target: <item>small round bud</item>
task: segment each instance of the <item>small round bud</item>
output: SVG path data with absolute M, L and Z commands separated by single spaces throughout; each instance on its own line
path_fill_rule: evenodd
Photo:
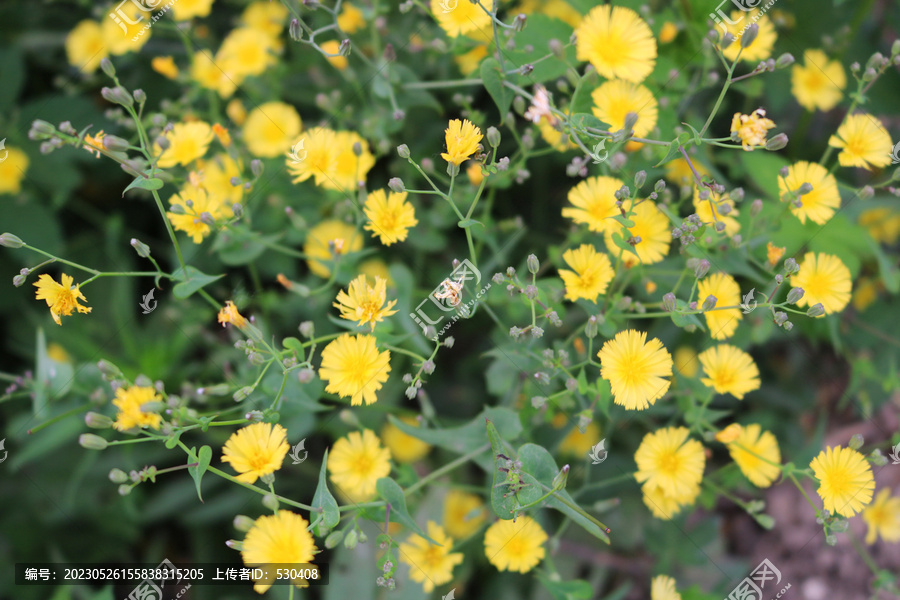
M 410 157 L 410 153 L 409 149 L 407 145 L 404 144 L 397 147 L 398 155 L 402 158 L 407 159 Z
M 9 233 L 0 234 L 0 246 L 11 248 L 20 248 L 25 245 L 23 241 L 17 236 L 13 234 Z
M 388 187 L 393 191 L 397 193 L 401 193 L 405 191 L 405 186 L 403 181 L 398 177 L 392 177 L 388 183 Z
M 585 327 L 585 334 L 590 340 L 596 337 L 598 333 L 598 320 L 596 316 L 591 316 L 588 320 Z
M 677 300 L 675 294 L 670 292 L 663 296 L 662 305 L 662 309 L 666 312 L 674 312 L 676 308 L 677 304 Z
M 744 33 L 740 41 L 741 48 L 746 48 L 750 46 L 756 39 L 758 35 L 759 31 L 759 24 L 753 23 Z
M 528 269 L 530 273 L 535 274 L 539 271 L 540 265 L 538 258 L 534 254 L 530 254 L 526 260 L 526 264 Z
M 787 296 L 787 302 L 790 304 L 795 304 L 802 298 L 804 294 L 804 289 L 797 287 L 790 290 Z
M 113 420 L 108 416 L 92 411 L 90 411 L 85 414 L 85 423 L 88 427 L 98 429 L 107 429 L 113 426 Z
M 108 441 L 101 437 L 93 434 L 80 434 L 78 441 L 79 445 L 86 449 L 99 450 L 105 450 L 108 446 Z
M 849 441 L 848 446 L 854 450 L 858 450 L 862 446 L 864 442 L 864 437 L 858 433 L 853 435 Z
M 755 199 L 751 204 L 750 212 L 751 216 L 755 217 L 755 216 L 759 215 L 762 210 L 763 206 L 763 201 L 760 199 Z
M 501 135 L 499 131 L 496 127 L 491 126 L 487 130 L 486 134 L 489 145 L 493 148 L 497 148 L 499 146 L 501 139 Z
M 713 295 L 709 295 L 704 301 L 701 310 L 706 311 L 712 310 L 716 306 L 717 302 L 717 298 Z
M 130 244 L 135 250 L 140 257 L 146 258 L 150 256 L 150 247 L 135 238 L 131 238 Z
M 817 303 L 808 309 L 806 314 L 810 317 L 818 317 L 824 315 L 825 311 L 824 307 L 821 303 Z
M 273 511 L 277 511 L 279 506 L 279 502 L 276 496 L 272 493 L 268 493 L 263 496 L 262 503 L 264 507 L 268 509 Z
M 768 151 L 777 151 L 782 149 L 786 147 L 788 143 L 789 139 L 787 135 L 783 133 L 780 133 L 772 138 L 767 140 L 764 148 Z
M 694 274 L 696 279 L 702 279 L 708 272 L 710 268 L 710 262 L 706 259 L 702 259 L 697 265 Z
M 116 74 L 116 71 L 114 66 L 108 57 L 104 57 L 100 62 L 101 69 L 105 74 L 111 78 L 114 78 Z
M 129 478 L 127 474 L 119 468 L 114 468 L 109 471 L 108 477 L 111 482 L 119 484 L 127 482 Z
M 147 94 L 141 89 L 137 89 L 133 91 L 133 96 L 136 102 L 140 104 L 144 104 L 147 99 Z

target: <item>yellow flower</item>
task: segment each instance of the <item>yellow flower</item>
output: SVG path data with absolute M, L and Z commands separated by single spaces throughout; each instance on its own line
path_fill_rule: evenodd
M 668 576 L 661 575 L 653 578 L 651 584 L 651 600 L 681 600 L 681 596 L 676 589 L 676 583 L 674 579 Z
M 879 534 L 885 542 L 895 542 L 900 541 L 900 497 L 890 497 L 890 489 L 882 489 L 878 494 L 872 504 L 863 510 L 862 516 L 868 527 L 866 539 L 866 544 L 874 544 Z
M 636 83 L 643 81 L 654 70 L 657 54 L 657 46 L 651 30 L 644 20 L 634 11 L 628 8 L 619 6 L 604 5 L 594 7 L 584 18 L 575 30 L 576 40 L 576 56 L 578 60 L 588 60 L 602 76 L 608 79 L 622 79 Z
M 808 49 L 803 54 L 804 65 L 796 64 L 792 67 L 792 92 L 799 104 L 809 111 L 818 110 L 826 111 L 832 109 L 841 101 L 846 83 L 846 75 L 839 61 L 830 61 L 822 50 Z
M 441 0 L 431 0 L 430 5 L 431 10 L 440 27 L 445 31 L 448 36 L 453 38 L 483 29 L 489 29 L 492 22 L 490 14 L 477 5 L 467 1 L 455 3 L 455 7 L 447 13 L 443 7 L 452 5 Z
M 830 219 L 841 202 L 836 180 L 824 167 L 816 163 L 801 161 L 789 167 L 787 178 L 779 178 L 779 191 L 783 200 L 788 192 L 794 192 L 804 183 L 808 183 L 813 186 L 813 190 L 808 194 L 803 195 L 800 199 L 802 205 L 799 208 L 792 204 L 790 209 L 792 213 L 800 219 L 801 223 L 805 223 L 807 218 L 821 226 Z M 792 201 L 792 197 L 787 200 Z
M 821 253 L 807 252 L 804 257 L 798 272 L 792 276 L 792 285 L 802 288 L 805 292 L 802 298 L 796 304 L 802 307 L 822 304 L 826 314 L 831 314 L 841 312 L 849 302 L 851 297 L 851 277 L 849 269 L 837 256 Z
M 652 264 L 662 261 L 668 252 L 671 239 L 671 226 L 669 220 L 657 207 L 651 200 L 645 200 L 633 206 L 633 212 L 627 218 L 636 224 L 627 230 L 627 234 L 623 234 L 623 227 L 617 223 L 616 227 L 608 229 L 605 233 L 605 242 L 608 250 L 615 255 L 621 253 L 622 260 L 626 267 L 632 267 L 639 263 L 646 265 Z M 630 237 L 640 238 L 640 242 L 634 246 L 637 256 L 616 246 L 613 240 L 612 233 L 619 233 L 627 243 Z
M 605 232 L 609 230 L 617 231 L 619 224 L 611 218 L 621 213 L 616 205 L 615 192 L 624 185 L 620 179 L 604 176 L 598 176 L 586 179 L 571 189 L 568 194 L 568 200 L 574 206 L 562 208 L 562 216 L 572 219 L 575 223 L 586 224 L 591 232 Z
M 108 17 L 101 21 L 101 34 L 107 50 L 111 55 L 121 55 L 126 53 L 139 51 L 149 39 L 152 31 L 149 27 L 149 21 L 150 13 L 145 10 L 140 9 L 137 3 L 129 2 L 120 10 L 127 18 L 119 18 L 121 25 L 108 16 L 118 8 L 114 5 L 103 13 Z M 136 22 L 132 25 L 128 20 Z
M 540 13 L 550 17 L 558 19 L 568 24 L 573 28 L 577 27 L 581 21 L 582 15 L 564 0 L 522 0 L 517 11 L 527 15 L 535 13 Z
M 45 300 L 50 310 L 52 318 L 57 324 L 61 325 L 60 316 L 70 316 L 74 310 L 83 314 L 91 312 L 91 308 L 79 304 L 79 300 L 87 301 L 81 292 L 78 285 L 72 285 L 73 277 L 64 273 L 61 276 L 61 283 L 57 283 L 50 275 L 44 274 L 40 275 L 38 282 L 32 284 L 37 287 L 36 300 Z
M 743 474 L 757 487 L 764 488 L 768 487 L 777 479 L 781 472 L 777 465 L 781 462 L 780 450 L 775 436 L 767 431 L 762 431 L 759 424 L 751 424 L 742 428 L 739 435 L 733 440 L 726 441 L 731 457 L 738 466 Z
M 283 29 L 285 21 L 289 13 L 287 7 L 282 4 L 270 2 L 257 1 L 249 5 L 242 14 L 241 21 L 244 25 L 261 31 L 272 37 L 276 37 L 280 35 Z
M 159 429 L 162 423 L 162 417 L 154 412 L 145 412 L 141 409 L 142 405 L 151 402 L 162 402 L 162 398 L 153 387 L 145 386 L 132 386 L 127 389 L 121 387 L 116 389 L 115 397 L 111 403 L 119 409 L 113 427 L 119 431 L 125 431 L 135 428 L 150 427 L 154 429 Z
M 530 517 L 526 516 L 520 516 L 515 520 L 499 520 L 490 526 L 485 533 L 485 553 L 490 563 L 494 565 L 498 570 L 525 573 L 534 568 L 545 557 L 545 550 L 543 546 L 548 537 L 539 524 Z
M 410 579 L 422 583 L 424 591 L 427 595 L 434 590 L 435 586 L 449 583 L 453 578 L 452 572 L 454 567 L 463 562 L 463 553 L 450 553 L 453 543 L 453 539 L 445 533 L 444 529 L 430 519 L 427 524 L 427 535 L 441 546 L 435 545 L 415 533 L 408 541 L 399 544 L 399 551 L 400 561 L 410 565 Z
M 647 342 L 647 333 L 629 329 L 618 332 L 612 340 L 606 341 L 597 355 L 601 363 L 601 377 L 610 382 L 614 403 L 624 406 L 628 410 L 643 410 L 652 405 L 667 392 L 670 382 L 666 377 L 671 376 L 673 363 L 670 355 L 661 342 L 656 337 Z
M 239 99 L 232 99 L 226 107 L 226 113 L 231 121 L 236 125 L 240 126 L 245 122 L 247 115 L 246 109 Z
M 356 196 L 360 184 L 365 182 L 368 173 L 374 165 L 375 160 L 369 148 L 368 142 L 354 131 L 336 131 L 335 136 L 335 145 L 336 155 L 334 169 L 332 173 L 326 175 L 321 185 L 327 189 L 331 189 Z M 359 144 L 360 152 L 358 157 L 354 151 L 355 144 Z
M 710 224 L 719 221 L 725 224 L 725 228 L 724 232 L 728 237 L 732 237 L 740 231 L 740 224 L 737 219 L 740 213 L 735 207 L 734 201 L 727 195 L 723 197 L 712 190 L 708 190 L 710 195 L 707 200 L 700 200 L 700 187 L 694 187 L 693 204 L 695 212 L 703 223 Z M 730 209 L 726 215 L 722 214 L 724 205 L 728 205 Z
M 466 175 L 472 185 L 476 186 L 480 186 L 480 185 L 484 179 L 484 175 L 480 163 L 471 160 L 470 163 L 466 169 Z
M 286 163 L 295 183 L 305 181 L 312 177 L 314 178 L 316 185 L 324 186 L 335 171 L 337 162 L 336 135 L 334 131 L 326 128 L 315 127 L 305 131 L 301 139 L 294 142 L 303 141 L 303 147 L 302 152 L 298 147 L 298 158 L 303 159 L 297 162 L 291 157 L 286 158 Z
M 721 344 L 706 350 L 698 356 L 707 377 L 700 380 L 708 387 L 712 387 L 719 394 L 730 393 L 741 401 L 747 392 L 759 389 L 760 383 L 758 369 L 750 355 L 737 347 L 727 344 Z
M 457 64 L 462 74 L 467 76 L 473 73 L 478 69 L 482 59 L 488 56 L 488 45 L 480 44 L 474 47 L 469 51 L 454 57 L 454 60 Z
M 364 261 L 358 265 L 358 272 L 372 278 L 380 277 L 386 281 L 388 287 L 393 287 L 394 283 L 390 275 L 389 269 L 382 259 L 375 258 Z
M 191 78 L 203 88 L 215 91 L 223 98 L 228 98 L 233 94 L 242 78 L 236 76 L 229 76 L 213 59 L 207 51 L 198 51 L 193 54 L 191 68 Z
M 385 305 L 386 295 L 386 280 L 375 276 L 375 288 L 368 285 L 366 275 L 362 274 L 349 283 L 348 292 L 339 291 L 333 306 L 339 309 L 342 318 L 352 321 L 357 321 L 360 327 L 369 322 L 373 331 L 378 322 L 382 321 L 385 317 L 395 314 L 397 310 L 391 310 L 398 301 L 392 300 Z
M 250 112 L 243 126 L 244 140 L 250 153 L 258 157 L 270 158 L 282 155 L 291 149 L 292 143 L 301 131 L 301 119 L 293 106 L 280 102 L 269 102 L 260 105 Z
M 879 120 L 873 116 L 865 113 L 849 115 L 833 136 L 828 141 L 829 146 L 843 149 L 838 156 L 840 166 L 858 167 L 870 170 L 874 167 L 885 167 L 891 164 L 891 157 L 893 144 L 890 135 Z
M 335 393 L 342 397 L 351 397 L 351 406 L 374 404 L 377 400 L 376 393 L 387 379 L 391 368 L 389 363 L 390 351 L 378 352 L 375 337 L 368 335 L 357 335 L 343 334 L 327 345 L 323 351 L 319 375 L 327 384 L 325 391 L 329 393 Z
M 758 35 L 754 41 L 740 52 L 740 60 L 756 63 L 768 59 L 771 55 L 777 36 L 775 28 L 768 16 L 760 16 L 758 8 L 749 12 L 737 11 L 731 11 L 730 20 L 736 22 L 732 25 L 726 21 L 722 22 L 728 30 L 737 40 L 723 50 L 723 55 L 730 61 L 734 61 L 741 49 L 740 37 L 742 36 L 741 30 L 755 22 L 758 26 Z
M 165 213 L 175 229 L 183 231 L 190 236 L 195 244 L 200 244 L 206 236 L 212 232 L 212 227 L 203 221 L 205 212 L 214 220 L 226 218 L 232 214 L 230 207 L 226 208 L 222 202 L 208 194 L 205 189 L 188 184 L 179 193 L 172 196 L 169 200 L 170 206 L 181 206 L 181 215 L 171 211 Z M 192 206 L 188 206 L 188 201 L 192 201 Z
M 173 17 L 177 21 L 184 21 L 196 17 L 205 17 L 210 15 L 213 0 L 177 0 L 172 6 Z
M 579 248 L 566 250 L 563 254 L 563 259 L 573 270 L 560 269 L 559 273 L 565 287 L 565 298 L 573 302 L 579 298 L 583 298 L 595 303 L 598 295 L 605 293 L 608 285 L 615 275 L 609 257 L 604 253 L 598 253 L 592 245 L 582 244 Z
M 715 439 L 724 444 L 732 442 L 738 439 L 743 431 L 743 427 L 737 423 L 733 423 L 715 434 Z
M 223 152 L 212 159 L 201 159 L 197 161 L 197 166 L 202 174 L 199 183 L 211 196 L 221 202 L 227 216 L 233 215 L 230 206 L 241 201 L 244 194 L 243 185 L 233 186 L 230 181 L 234 177 L 241 177 L 240 169 L 233 159 Z
M 58 363 L 71 363 L 73 362 L 70 356 L 63 346 L 54 342 L 47 345 L 47 356 L 54 361 Z
M 475 533 L 486 520 L 487 514 L 484 503 L 479 496 L 458 490 L 451 490 L 445 495 L 443 517 L 444 525 L 451 536 L 458 539 L 464 539 Z
M 90 154 L 94 154 L 96 158 L 100 158 L 101 154 L 101 151 L 105 150 L 105 145 L 103 139 L 105 136 L 104 130 L 100 130 L 97 134 L 93 135 L 89 134 L 85 134 L 82 148 Z
M 349 65 L 349 61 L 346 57 L 339 54 L 340 48 L 340 43 L 336 40 L 329 40 L 321 44 L 322 51 L 335 56 L 325 56 L 326 60 L 336 68 L 342 71 L 346 69 Z
M 287 441 L 287 430 L 280 425 L 260 422 L 251 424 L 236 431 L 227 440 L 223 448 L 222 462 L 230 463 L 233 469 L 240 474 L 235 478 L 240 481 L 252 484 L 259 478 L 270 475 L 281 468 L 284 458 L 288 452 L 290 447 Z
M 94 20 L 83 20 L 68 34 L 65 40 L 66 52 L 69 64 L 88 74 L 93 73 L 98 67 L 102 59 L 108 56 L 108 50 L 103 38 L 101 25 Z
M 645 137 L 656 126 L 658 115 L 658 104 L 652 93 L 644 85 L 621 80 L 612 80 L 604 83 L 592 92 L 593 106 L 592 111 L 597 118 L 610 125 L 610 131 L 616 131 L 624 129 L 627 113 L 635 113 L 638 117 L 633 129 L 635 137 Z
M 210 124 L 200 121 L 194 121 L 186 123 L 176 123 L 171 131 L 164 135 L 169 144 L 168 148 L 162 152 L 157 165 L 162 168 L 168 168 L 177 165 L 187 165 L 205 154 L 214 137 Z M 155 144 L 155 153 L 159 155 L 161 148 Z
M 881 282 L 870 278 L 862 278 L 857 283 L 856 289 L 853 293 L 852 298 L 852 302 L 855 309 L 859 312 L 863 312 L 873 303 L 877 300 L 881 287 Z
M 663 44 L 667 44 L 673 41 L 677 37 L 679 30 L 677 25 L 667 20 L 660 29 L 659 38 L 659 42 Z
M 20 192 L 21 188 L 21 182 L 25 175 L 30 163 L 28 156 L 20 149 L 11 147 L 7 147 L 6 159 L 0 163 L 0 194 L 16 194 Z
M 680 504 L 691 503 L 698 493 L 705 466 L 705 453 L 703 445 L 699 442 L 689 438 L 689 429 L 682 427 L 668 427 L 646 434 L 635 454 L 635 459 L 638 469 L 634 476 L 637 481 L 659 489 L 669 498 Z
M 698 371 L 698 356 L 692 347 L 685 346 L 678 347 L 674 354 L 674 369 L 680 374 L 688 378 L 694 378 Z
M 873 239 L 879 242 L 889 245 L 893 245 L 900 237 L 900 212 L 888 207 L 864 210 L 859 217 L 859 224 L 867 228 Z
M 764 147 L 766 143 L 767 132 L 775 127 L 775 123 L 770 119 L 766 118 L 766 113 L 764 109 L 758 108 L 749 115 L 739 113 L 735 113 L 731 125 L 731 131 L 732 139 L 740 139 L 744 151 L 751 151 L 755 148 L 760 147 Z
M 478 144 L 482 140 L 483 136 L 480 129 L 467 120 L 462 121 L 456 119 L 449 121 L 448 127 L 445 131 L 445 141 L 447 149 L 447 153 L 441 153 L 441 157 L 448 162 L 458 165 L 467 159 L 476 152 Z
M 224 328 L 228 322 L 241 329 L 246 325 L 246 320 L 238 311 L 232 300 L 228 300 L 225 307 L 220 310 L 217 316 L 217 320 Z
M 715 273 L 698 282 L 698 303 L 704 302 L 708 296 L 713 295 L 717 300 L 716 307 L 738 306 L 741 301 L 739 286 L 733 276 L 723 273 Z M 704 313 L 706 323 L 712 338 L 718 340 L 726 339 L 732 336 L 743 316 L 739 308 L 722 310 L 715 308 Z
M 564 138 L 564 133 L 556 128 L 555 126 L 550 124 L 550 119 L 545 115 L 540 118 L 537 126 L 543 140 L 545 141 L 558 152 L 566 152 L 578 148 L 577 143 L 576 145 L 566 133 Z
M 401 242 L 406 240 L 410 228 L 418 224 L 413 206 L 407 200 L 407 192 L 386 192 L 380 188 L 368 194 L 363 208 L 369 222 L 363 228 L 372 232 L 372 237 L 378 237 L 383 245 L 389 246 L 396 242 Z
M 683 186 L 692 186 L 696 184 L 696 179 L 687 161 L 681 157 L 666 163 L 667 178 L 676 183 Z M 705 175 L 709 175 L 709 170 L 696 160 L 694 156 L 691 162 L 701 179 Z
M 354 33 L 365 26 L 366 22 L 363 12 L 351 3 L 345 2 L 343 5 L 343 9 L 337 19 L 337 23 L 341 30 L 349 34 Z
M 247 532 L 242 543 L 241 557 L 247 567 L 262 565 L 299 565 L 311 563 L 317 552 L 313 536 L 309 531 L 309 522 L 301 516 L 287 510 L 280 510 L 274 515 L 264 515 L 258 518 Z M 255 581 L 254 590 L 260 594 L 264 593 L 274 584 L 274 579 L 263 579 Z M 293 583 L 299 587 L 304 587 L 304 581 L 295 579 Z
M 601 431 L 599 425 L 593 421 L 587 425 L 583 434 L 577 426 L 572 428 L 566 436 L 560 443 L 557 451 L 561 455 L 581 458 L 589 452 L 601 437 Z M 563 426 L 566 422 L 565 417 L 561 413 L 556 416 L 562 416 Z M 556 419 L 554 419 L 554 426 L 556 423 Z
M 417 461 L 427 455 L 433 446 L 404 432 L 388 421 L 381 430 L 381 438 L 395 460 L 399 463 L 411 463 Z M 419 422 L 415 417 L 405 416 L 399 419 L 409 426 L 419 427 Z
M 871 468 L 864 456 L 855 450 L 838 446 L 825 448 L 810 464 L 814 475 L 820 485 L 817 491 L 823 502 L 823 507 L 831 513 L 851 517 L 858 513 L 871 502 L 875 483 Z
M 229 33 L 224 40 L 216 56 L 216 62 L 225 73 L 239 85 L 245 77 L 261 74 L 274 63 L 276 59 L 274 55 L 275 47 L 273 38 L 264 32 L 250 27 L 240 27 Z
M 778 247 L 771 243 L 772 242 L 767 242 L 767 260 L 769 265 L 773 267 L 779 262 L 781 258 L 785 253 L 786 247 Z
M 156 56 L 151 61 L 151 66 L 153 70 L 168 78 L 173 80 L 176 79 L 179 74 L 179 69 L 175 64 L 173 56 Z
M 308 234 L 302 250 L 307 257 L 307 264 L 311 272 L 323 278 L 327 278 L 331 275 L 332 262 L 339 256 L 359 251 L 363 245 L 362 235 L 352 226 L 337 220 L 325 220 L 311 229 Z
M 379 438 L 370 430 L 366 429 L 361 432 L 352 432 L 336 441 L 328 457 L 327 468 L 338 492 L 352 502 L 365 502 L 375 496 L 377 479 L 388 476 L 390 472 L 390 451 L 382 447 Z

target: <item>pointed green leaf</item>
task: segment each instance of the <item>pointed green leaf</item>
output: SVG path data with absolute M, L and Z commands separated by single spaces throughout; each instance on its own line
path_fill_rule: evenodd
M 480 225 L 484 227 L 483 223 L 474 219 L 469 218 L 458 222 L 458 226 L 465 229 L 466 228 L 471 227 L 475 225 Z
M 382 477 L 376 483 L 376 490 L 380 497 L 390 504 L 390 520 L 400 523 L 413 531 L 431 543 L 440 546 L 437 542 L 428 536 L 418 525 L 409 514 L 407 507 L 405 497 L 402 488 L 393 480 L 387 477 Z
M 313 533 L 317 536 L 322 537 L 326 536 L 330 530 L 336 526 L 340 520 L 340 514 L 337 502 L 327 487 L 326 474 L 326 468 L 328 457 L 328 450 L 326 449 L 320 470 L 318 484 L 312 502 L 312 506 L 314 511 L 310 518 L 314 521 L 320 516 L 316 513 L 321 513 L 322 519 L 313 529 Z
M 182 269 L 178 269 L 172 276 L 180 282 L 173 287 L 173 294 L 176 298 L 183 299 L 187 298 L 207 285 L 223 277 L 225 274 L 215 276 L 206 274 L 191 266 L 186 266 L 187 276 Z
M 506 89 L 503 83 L 504 78 L 501 66 L 497 60 L 493 58 L 487 58 L 481 63 L 480 74 L 485 87 L 493 99 L 498 108 L 502 124 L 508 112 L 513 99 L 513 94 L 510 90 Z
M 155 178 L 146 178 L 141 176 L 134 179 L 122 192 L 122 196 L 123 198 L 126 191 L 137 188 L 148 190 L 157 190 L 163 187 L 164 183 L 161 179 Z
M 191 449 L 191 454 L 189 457 L 189 463 L 197 462 L 199 464 L 195 467 L 188 467 L 188 471 L 195 483 L 196 491 L 201 502 L 204 502 L 201 493 L 201 482 L 202 478 L 209 466 L 211 461 L 212 453 L 210 446 L 206 445 L 201 447 L 198 455 L 194 455 L 194 448 Z
M 297 354 L 300 361 L 305 361 L 305 351 L 303 347 L 302 343 L 298 338 L 294 337 L 288 337 L 283 339 L 283 347 L 293 351 Z

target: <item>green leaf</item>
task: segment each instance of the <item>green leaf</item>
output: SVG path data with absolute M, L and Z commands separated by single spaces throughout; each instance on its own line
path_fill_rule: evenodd
M 554 581 L 538 573 L 538 579 L 556 600 L 586 600 L 590 598 L 592 594 L 592 590 L 591 586 L 588 582 L 583 580 L 561 581 Z
M 637 253 L 634 247 L 625 240 L 619 232 L 613 232 L 612 237 L 614 244 L 619 248 L 623 250 L 632 254 L 637 257 Z
M 164 446 L 168 449 L 174 449 L 178 444 L 181 435 L 184 431 L 178 431 L 171 434 L 165 441 Z
M 666 154 L 664 156 L 654 167 L 658 167 L 672 160 L 680 155 L 680 148 L 688 141 L 692 139 L 688 132 L 682 132 L 676 139 L 669 143 Z
M 620 224 L 624 227 L 629 229 L 635 227 L 635 222 L 619 214 L 611 218 Z
M 584 367 L 582 368 L 577 376 L 576 380 L 578 387 L 578 393 L 584 395 L 588 390 L 588 385 Z
M 212 453 L 210 446 L 205 445 L 200 448 L 199 454 L 195 457 L 194 452 L 194 448 L 191 449 L 191 456 L 189 456 L 189 463 L 197 462 L 199 464 L 195 467 L 188 467 L 188 471 L 194 481 L 198 497 L 202 503 L 203 501 L 201 493 L 201 482 L 202 478 L 209 466 L 211 461 Z
M 225 276 L 223 275 L 208 275 L 191 266 L 187 266 L 187 277 L 182 269 L 178 269 L 172 276 L 180 282 L 173 287 L 173 295 L 177 298 L 184 299 L 189 297 L 207 285 Z
M 537 481 L 548 489 L 552 487 L 553 479 L 560 471 L 550 453 L 543 447 L 530 443 L 526 443 L 518 449 L 518 458 L 523 465 L 522 470 L 532 476 Z M 559 510 L 590 533 L 610 545 L 610 540 L 605 530 L 582 509 L 578 508 L 577 504 L 566 490 L 561 490 L 548 497 L 541 505 Z
M 469 452 L 486 442 L 484 430 L 484 422 L 486 418 L 494 423 L 497 429 L 504 438 L 510 440 L 516 439 L 522 431 L 522 426 L 517 413 L 509 408 L 501 407 L 489 407 L 472 420 L 463 426 L 438 430 L 412 426 L 403 422 L 392 415 L 388 415 L 388 419 L 392 424 L 405 433 L 429 444 L 437 446 L 462 454 Z M 486 471 L 490 471 L 492 464 L 492 459 L 484 453 L 473 460 Z
M 900 290 L 900 275 L 892 260 L 888 258 L 878 243 L 869 237 L 868 243 L 877 260 L 883 284 L 888 291 L 895 294 Z
M 587 128 L 598 129 L 609 132 L 610 126 L 592 114 L 586 113 L 577 113 L 570 118 L 570 124 L 577 129 L 582 130 Z M 592 133 L 590 134 L 601 138 L 600 134 Z
M 706 330 L 703 323 L 696 314 L 684 314 L 678 311 L 684 311 L 689 310 L 688 303 L 683 300 L 679 299 L 676 302 L 676 310 L 671 313 L 671 318 L 674 324 L 679 327 L 682 328 L 689 324 L 692 324 L 698 327 L 702 332 Z
M 323 537 L 327 535 L 330 530 L 337 526 L 340 520 L 340 514 L 338 504 L 336 500 L 330 492 L 327 486 L 326 475 L 326 468 L 328 456 L 328 450 L 326 449 L 322 462 L 319 475 L 318 484 L 311 504 L 315 513 L 320 513 L 322 517 L 321 521 L 313 528 L 313 532 L 316 536 Z M 318 516 L 312 515 L 311 519 L 315 520 Z
M 402 489 L 395 481 L 387 477 L 382 477 L 376 483 L 376 490 L 380 497 L 390 504 L 390 520 L 398 522 L 407 527 L 431 543 L 440 546 L 437 542 L 428 536 L 418 525 L 409 514 L 407 509 L 405 497 Z
M 502 125 L 508 112 L 513 99 L 513 93 L 503 85 L 504 77 L 502 69 L 498 61 L 493 58 L 487 58 L 481 63 L 480 70 L 480 74 L 485 87 L 498 107 Z
M 298 338 L 294 337 L 286 337 L 282 343 L 284 348 L 290 350 L 294 351 L 298 356 L 301 362 L 305 361 L 306 357 L 302 342 Z
M 508 486 L 502 484 L 506 479 L 506 474 L 498 469 L 506 465 L 506 460 L 497 456 L 501 453 L 511 459 L 515 459 L 506 445 L 492 421 L 486 420 L 487 436 L 490 440 L 493 457 L 493 472 L 491 494 L 491 505 L 495 514 L 502 519 L 509 520 L 513 518 L 512 512 L 518 504 L 514 496 L 504 496 L 508 491 Z
M 122 196 L 123 198 L 126 191 L 137 188 L 148 190 L 157 190 L 163 187 L 164 183 L 161 179 L 155 178 L 146 178 L 141 176 L 134 179 L 122 192 Z
M 471 227 L 477 224 L 478 225 L 485 226 L 482 222 L 469 218 L 458 222 L 458 226 L 465 229 L 466 228 Z

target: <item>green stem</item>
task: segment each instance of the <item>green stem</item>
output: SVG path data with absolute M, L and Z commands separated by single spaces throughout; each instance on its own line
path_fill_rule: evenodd
M 92 403 L 89 402 L 65 412 L 27 431 L 29 435 L 37 432 L 48 426 L 56 423 L 71 416 L 79 413 L 92 407 Z
M 432 481 L 461 466 L 490 448 L 490 444 L 486 444 L 467 454 L 461 456 L 455 460 L 432 472 L 405 490 L 404 491 L 404 496 L 408 496 Z

